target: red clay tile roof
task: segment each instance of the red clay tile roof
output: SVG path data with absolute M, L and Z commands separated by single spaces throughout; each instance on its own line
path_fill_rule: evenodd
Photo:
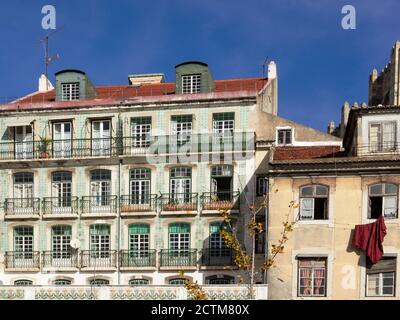
M 307 146 L 305 147 L 276 147 L 274 154 L 274 161 L 285 160 L 313 159 L 324 158 L 329 158 L 343 156 L 340 152 L 340 146 Z
M 123 85 L 115 86 L 96 86 L 97 95 L 94 99 L 122 99 L 138 97 L 173 95 L 175 94 L 175 83 L 147 84 L 137 87 Z M 215 89 L 213 92 L 219 93 L 220 92 L 260 91 L 267 82 L 267 78 L 244 78 L 242 79 L 220 80 L 215 80 Z M 44 93 L 35 93 L 8 104 L 8 105 L 17 104 L 19 105 L 27 103 L 42 103 L 55 101 L 55 90 Z M 85 99 L 88 100 L 94 100 L 92 99 Z

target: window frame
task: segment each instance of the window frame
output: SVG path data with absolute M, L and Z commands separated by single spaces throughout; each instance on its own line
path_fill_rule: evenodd
M 299 202 L 298 217 L 298 221 L 329 221 L 330 218 L 329 207 L 330 187 L 326 185 L 320 184 L 308 184 L 299 187 Z M 315 199 L 326 199 L 325 204 L 325 210 L 323 219 L 315 219 Z M 303 208 L 303 204 L 305 199 L 313 199 L 313 205 L 311 210 L 312 214 L 310 218 L 304 218 L 304 215 L 302 215 Z M 309 187 L 313 187 L 312 195 L 303 195 L 303 189 Z M 319 195 L 317 192 L 317 187 L 322 187 L 326 189 L 326 195 Z
M 61 83 L 61 100 L 64 101 L 75 101 L 80 99 L 80 82 L 65 82 Z
M 367 263 L 365 270 L 365 297 L 369 298 L 384 297 L 396 297 L 396 291 L 397 269 L 397 256 L 384 256 L 378 263 L 384 260 L 394 260 L 393 270 L 385 270 L 369 271 L 368 266 L 372 266 Z M 371 275 L 379 275 L 378 282 L 378 288 L 379 294 L 369 294 L 369 281 Z M 392 284 L 391 286 L 392 290 L 392 294 L 383 294 L 383 288 L 385 287 L 383 281 L 383 274 L 392 274 Z
M 277 127 L 276 130 L 276 143 L 278 146 L 282 146 L 293 145 L 294 139 L 294 129 L 291 127 Z M 283 139 L 284 140 L 281 144 L 280 139 L 280 132 L 285 132 Z M 289 136 L 290 140 L 290 142 L 286 142 Z M 290 133 L 290 135 L 287 134 L 288 130 Z
M 375 218 L 372 217 L 371 197 L 372 198 L 382 198 L 382 206 L 381 215 L 383 215 L 384 219 L 390 219 L 390 220 L 399 218 L 398 217 L 399 209 L 398 205 L 399 199 L 399 185 L 395 183 L 389 182 L 377 182 L 379 183 L 375 183 L 368 185 L 368 197 L 367 199 L 368 203 L 367 207 L 368 209 L 367 215 L 367 219 L 375 219 L 379 218 L 379 216 Z M 385 207 L 386 201 L 384 200 L 388 198 L 395 198 L 396 210 L 395 214 L 393 216 L 385 215 L 385 209 L 389 209 Z M 374 187 L 378 186 L 380 185 L 382 186 L 381 191 L 381 193 L 377 193 L 373 194 L 370 190 Z M 386 185 L 391 185 L 396 187 L 396 192 L 390 193 L 391 192 L 386 192 Z
M 313 257 L 296 257 L 297 263 L 297 297 L 306 298 L 322 298 L 327 297 L 328 281 L 328 258 L 324 256 L 318 256 Z M 311 269 L 311 294 L 307 295 L 301 293 L 301 281 L 305 277 L 301 278 L 301 273 L 302 269 Z M 315 275 L 314 271 L 322 269 L 324 270 L 324 275 L 323 279 L 324 287 L 323 285 L 324 293 L 318 295 L 314 293 L 314 285 Z M 300 266 L 300 261 L 310 260 L 312 262 L 317 263 L 323 261 L 324 263 L 324 267 L 318 266 L 313 266 L 309 267 L 305 266 Z
M 181 80 L 182 88 L 181 93 L 184 94 L 189 94 L 200 93 L 201 91 L 201 86 L 202 80 L 201 73 L 196 73 L 194 74 L 186 74 L 181 76 Z
M 398 122 L 389 120 L 387 121 L 372 121 L 368 123 L 368 148 L 369 152 L 374 153 L 390 152 L 398 149 L 397 132 L 398 132 L 397 123 Z M 394 125 L 394 131 L 392 134 L 396 140 L 392 141 L 385 142 L 385 134 L 384 130 L 386 124 L 390 124 Z M 376 149 L 372 147 L 373 145 L 371 141 L 371 126 L 379 126 L 377 133 Z M 384 147 L 386 142 L 389 146 Z

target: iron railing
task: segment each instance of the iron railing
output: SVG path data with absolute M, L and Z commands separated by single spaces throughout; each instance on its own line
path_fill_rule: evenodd
M 117 267 L 116 250 L 82 250 L 81 253 L 81 268 L 100 268 L 104 267 L 108 268 Z
M 6 251 L 5 254 L 5 269 L 40 269 L 40 252 L 34 251 L 23 251 L 19 252 L 15 251 Z
M 82 205 L 82 214 L 97 214 L 116 213 L 117 209 L 118 201 L 117 196 L 113 195 L 106 195 L 104 196 L 101 195 L 97 196 L 84 196 L 81 201 Z
M 231 209 L 235 209 L 239 208 L 239 202 L 240 192 L 236 191 L 218 191 L 214 192 L 204 192 L 200 197 L 203 210 L 216 210 Z
M 177 267 L 188 266 L 195 267 L 197 264 L 197 249 L 162 249 L 159 254 L 160 254 L 160 267 Z
M 156 211 L 156 205 L 157 195 L 153 194 L 135 194 L 131 195 L 125 195 L 121 196 L 120 201 L 120 207 L 121 213 L 138 212 L 149 212 Z
M 72 252 L 73 251 L 44 251 L 42 254 L 42 264 L 43 268 L 50 268 L 48 267 L 57 268 L 77 268 L 78 266 L 78 256 L 77 254 Z
M 198 193 L 167 193 L 160 196 L 161 208 L 162 211 L 196 211 L 197 209 L 198 197 Z
M 400 143 L 396 141 L 387 141 L 389 142 L 377 143 L 358 144 L 352 149 L 354 154 L 354 151 L 356 156 L 371 156 L 384 155 L 386 154 L 391 155 L 396 154 L 400 154 Z
M 67 214 L 77 214 L 78 212 L 78 197 L 74 196 L 67 196 L 65 197 L 47 197 L 43 199 L 43 213 L 46 214 L 50 215 Z
M 48 140 L 42 141 L 38 140 L 21 142 L 17 141 L 4 142 L 0 143 L 0 160 L 33 160 L 87 158 L 95 157 L 128 156 L 168 154 L 186 154 L 199 153 L 203 154 L 215 152 L 233 152 L 254 151 L 255 136 L 253 132 L 235 132 L 230 134 L 212 133 L 207 133 L 184 135 L 167 135 L 139 137 L 121 137 L 55 140 Z
M 5 211 L 5 215 L 7 216 L 30 215 L 39 215 L 40 213 L 40 199 L 38 198 L 8 198 L 7 200 L 6 198 L 4 205 Z
M 235 263 L 234 262 L 233 250 L 229 248 L 210 248 L 206 249 L 201 250 L 201 265 L 208 266 L 231 266 Z
M 120 267 L 130 268 L 151 267 L 156 267 L 156 250 L 143 250 L 139 251 L 127 250 L 121 250 L 119 254 L 119 262 Z

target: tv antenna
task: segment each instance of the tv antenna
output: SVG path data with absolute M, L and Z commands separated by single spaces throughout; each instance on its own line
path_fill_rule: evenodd
M 50 56 L 49 53 L 49 40 L 50 36 L 54 35 L 56 32 L 62 30 L 62 26 L 61 28 L 57 30 L 57 29 L 47 34 L 41 41 L 43 42 L 45 54 L 45 66 L 46 86 L 46 92 L 48 89 L 48 68 L 51 63 L 55 60 L 60 59 L 60 55 L 58 53 L 54 55 Z

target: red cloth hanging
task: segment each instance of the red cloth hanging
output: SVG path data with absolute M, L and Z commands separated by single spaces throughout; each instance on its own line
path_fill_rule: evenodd
M 366 255 L 369 259 L 372 264 L 376 264 L 380 260 L 383 255 L 383 247 L 382 243 L 386 234 L 386 226 L 382 215 L 373 223 L 362 225 L 356 225 L 354 234 L 352 242 L 352 245 L 361 250 L 366 252 Z

